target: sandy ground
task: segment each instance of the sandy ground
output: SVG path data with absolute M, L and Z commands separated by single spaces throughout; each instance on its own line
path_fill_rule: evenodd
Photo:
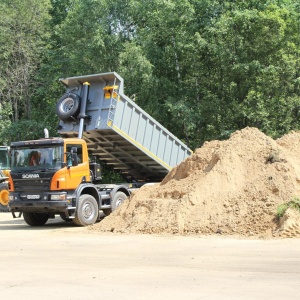
M 225 238 L 220 236 L 203 236 L 199 237 L 164 235 L 113 234 L 90 231 L 62 221 L 59 217 L 40 228 L 28 227 L 22 219 L 13 219 L 9 213 L 0 213 L 1 255 L 0 282 L 0 291 L 1 299 L 64 299 L 217 299 L 297 299 L 299 294 L 300 274 L 300 239 L 274 239 L 270 240 Z

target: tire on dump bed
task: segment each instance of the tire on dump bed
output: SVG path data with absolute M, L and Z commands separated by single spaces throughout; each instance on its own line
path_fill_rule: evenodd
M 76 119 L 80 109 L 80 98 L 77 94 L 71 93 L 66 93 L 59 99 L 56 105 L 56 113 L 59 118 L 64 121 L 67 121 Z

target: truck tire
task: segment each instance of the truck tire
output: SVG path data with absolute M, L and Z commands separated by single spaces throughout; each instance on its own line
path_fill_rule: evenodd
M 99 212 L 98 205 L 94 197 L 88 194 L 84 194 L 79 197 L 76 213 L 75 211 L 75 217 L 73 220 L 74 224 L 81 226 L 86 226 L 91 225 L 95 223 L 98 217 Z
M 112 206 L 112 212 L 113 212 L 126 200 L 128 196 L 123 192 L 117 192 L 114 196 L 113 198 L 111 208 Z
M 9 193 L 8 190 L 8 186 L 7 182 L 2 182 L 4 183 L 0 183 L 0 212 L 8 212 L 9 210 L 8 204 L 9 200 L 8 197 Z
M 112 200 L 111 204 L 111 208 L 105 209 L 102 210 L 105 215 L 106 216 L 110 215 L 113 212 L 126 200 L 128 196 L 123 192 L 118 191 L 120 192 L 115 193 Z
M 23 215 L 25 221 L 28 225 L 33 226 L 42 226 L 48 221 L 49 217 L 49 215 L 45 213 L 34 213 L 24 212 Z
M 79 112 L 80 108 L 80 98 L 77 94 L 71 93 L 66 93 L 59 99 L 56 105 L 56 113 L 59 118 L 64 121 L 68 121 L 73 119 L 76 118 Z

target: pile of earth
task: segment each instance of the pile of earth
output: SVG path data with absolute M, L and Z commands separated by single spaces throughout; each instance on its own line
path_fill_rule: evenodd
M 161 183 L 142 187 L 134 192 L 116 211 L 97 224 L 93 225 L 88 229 L 93 230 L 114 232 L 163 234 L 168 233 L 184 235 L 193 234 L 215 234 L 270 237 L 291 237 L 299 235 L 300 218 L 296 210 L 289 208 L 279 221 L 276 216 L 278 207 L 283 204 L 300 197 L 300 132 L 292 132 L 279 139 L 274 140 L 255 128 L 246 128 L 232 134 L 228 140 L 207 142 L 190 156 L 172 170 Z

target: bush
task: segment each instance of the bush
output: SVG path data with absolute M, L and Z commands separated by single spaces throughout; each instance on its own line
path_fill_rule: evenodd
M 300 213 L 300 199 L 296 197 L 290 201 L 286 203 L 284 203 L 278 206 L 277 210 L 277 214 L 276 215 L 278 219 L 282 217 L 285 213 L 288 208 L 294 208 L 294 209 L 299 211 Z

